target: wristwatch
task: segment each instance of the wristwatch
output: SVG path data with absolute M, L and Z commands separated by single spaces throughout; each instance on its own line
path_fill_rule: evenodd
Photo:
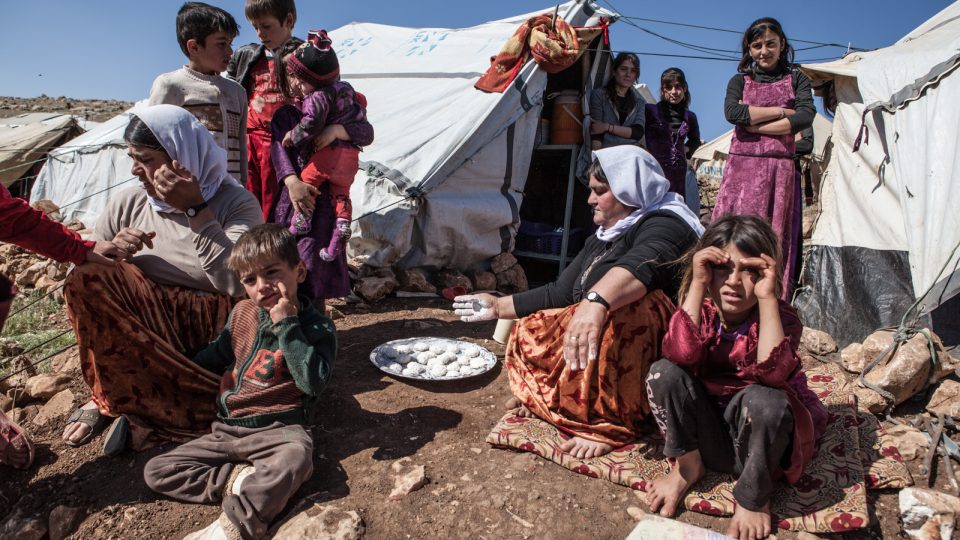
M 600 295 L 594 291 L 590 291 L 585 297 L 587 301 L 597 303 L 601 305 L 609 311 L 610 309 L 610 304 Z
M 195 206 L 185 209 L 185 213 L 189 219 L 197 216 L 202 210 L 208 207 L 208 203 L 205 201 Z

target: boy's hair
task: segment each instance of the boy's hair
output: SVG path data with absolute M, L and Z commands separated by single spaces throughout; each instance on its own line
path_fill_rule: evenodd
M 298 252 L 296 239 L 285 226 L 277 224 L 262 224 L 252 228 L 241 235 L 234 245 L 228 260 L 228 267 L 239 274 L 253 270 L 258 265 L 272 259 L 278 259 L 288 264 L 292 267 L 297 265 L 301 260 Z
M 687 252 L 681 260 L 685 269 L 680 289 L 680 302 L 684 300 L 692 278 L 692 264 L 694 254 L 707 247 L 715 247 L 722 248 L 731 243 L 747 257 L 758 257 L 763 253 L 775 259 L 777 275 L 776 290 L 778 297 L 782 291 L 782 277 L 783 265 L 779 239 L 767 221 L 757 216 L 737 215 L 725 215 L 708 226 L 695 246 Z
M 189 57 L 187 49 L 187 42 L 193 38 L 202 47 L 206 46 L 206 38 L 213 33 L 222 31 L 234 38 L 239 34 L 239 28 L 234 18 L 227 12 L 220 8 L 200 2 L 185 2 L 178 12 L 176 21 L 177 39 L 182 52 Z
M 294 0 L 246 0 L 245 5 L 245 16 L 249 20 L 266 16 L 272 16 L 276 18 L 278 22 L 282 24 L 288 15 L 292 15 L 295 23 L 297 15 Z

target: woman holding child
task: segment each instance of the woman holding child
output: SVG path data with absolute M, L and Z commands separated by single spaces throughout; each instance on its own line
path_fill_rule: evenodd
M 143 184 L 114 195 L 94 229 L 94 239 L 110 240 L 126 253 L 125 261 L 114 266 L 84 265 L 69 275 L 65 287 L 69 315 L 75 330 L 84 377 L 92 392 L 92 400 L 72 415 L 62 437 L 69 446 L 82 446 L 104 428 L 108 417 L 124 416 L 131 424 L 134 448 L 144 448 L 151 433 L 167 438 L 191 437 L 206 429 L 213 418 L 217 379 L 191 362 L 189 357 L 213 340 L 226 323 L 234 298 L 244 292 L 236 274 L 225 265 L 235 241 L 244 231 L 264 221 L 256 199 L 227 172 L 226 152 L 218 146 L 207 129 L 188 111 L 172 105 L 159 105 L 136 110 L 124 134 L 134 164 L 132 170 Z M 118 422 L 118 441 L 122 449 L 124 423 Z
M 596 457 L 636 439 L 649 410 L 643 381 L 651 364 L 659 358 L 660 342 L 673 309 L 671 299 L 677 291 L 677 269 L 673 263 L 695 243 L 702 229 L 696 217 L 675 193 L 668 193 L 669 185 L 654 157 L 637 146 L 625 145 L 595 151 L 590 173 L 588 205 L 592 206 L 597 233 L 555 282 L 526 292 L 499 298 L 484 294 L 457 297 L 453 307 L 465 322 L 522 317 L 508 343 L 505 361 L 514 398 L 508 405 L 522 415 L 536 415 L 571 436 L 561 449 L 578 458 Z

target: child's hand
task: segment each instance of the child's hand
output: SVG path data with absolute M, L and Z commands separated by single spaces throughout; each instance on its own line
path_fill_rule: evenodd
M 730 255 L 721 249 L 716 247 L 710 246 L 699 251 L 694 254 L 692 262 L 692 276 L 691 285 L 700 285 L 705 290 L 709 289 L 712 282 L 714 266 L 720 266 L 729 264 L 730 260 Z
M 315 148 L 318 149 L 328 146 L 336 140 L 343 140 L 348 141 L 352 139 L 341 124 L 331 124 L 324 128 L 315 140 Z
M 744 259 L 741 262 L 742 267 L 755 270 L 758 275 L 757 281 L 754 285 L 754 294 L 758 300 L 777 299 L 776 284 L 777 278 L 776 263 L 770 255 L 761 254 L 761 256 Z
M 291 297 L 290 293 L 282 282 L 278 282 L 277 284 L 281 297 L 269 312 L 271 319 L 274 324 L 278 323 L 285 318 L 298 315 L 297 301 L 295 297 Z
M 287 132 L 284 136 L 283 140 L 282 141 L 282 146 L 286 148 L 290 148 L 290 147 L 294 146 L 291 134 L 291 132 Z

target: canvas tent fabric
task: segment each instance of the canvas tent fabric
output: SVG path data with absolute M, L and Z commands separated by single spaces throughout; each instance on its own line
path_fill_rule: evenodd
M 49 113 L 25 113 L 13 117 L 0 119 L 0 182 L 5 186 L 9 186 L 29 172 L 50 151 L 83 131 L 75 118 L 69 114 Z
M 893 45 L 873 51 L 857 53 L 831 63 L 804 65 L 803 69 L 813 80 L 831 80 L 839 103 L 833 125 L 833 151 L 821 191 L 822 211 L 812 237 L 812 246 L 806 262 L 804 285 L 794 302 L 807 325 L 829 331 L 842 344 L 859 340 L 877 328 L 896 325 L 916 300 L 927 314 L 942 305 L 944 310 L 957 311 L 954 303 L 944 304 L 960 290 L 957 247 L 960 243 L 960 192 L 955 188 L 960 172 L 960 149 L 957 144 L 960 124 L 960 2 L 952 4 Z M 933 325 L 936 331 L 938 315 L 934 310 Z
M 51 152 L 37 178 L 30 195 L 31 201 L 47 199 L 58 205 L 64 220 L 77 219 L 90 228 L 95 224 L 103 208 L 116 189 L 133 185 L 137 178 L 131 174 L 132 161 L 127 155 L 123 134 L 132 113 L 135 109 L 146 105 L 146 101 L 141 101 L 132 108 L 94 127 L 89 131 Z
M 527 175 L 546 88 L 547 74 L 531 61 L 526 64 L 504 94 L 487 94 L 472 87 L 516 28 L 532 15 L 555 11 L 553 6 L 540 11 L 461 29 L 415 29 L 368 23 L 353 23 L 330 32 L 340 60 L 341 76 L 368 97 L 368 117 L 376 132 L 375 142 L 361 153 L 361 168 L 351 189 L 355 218 L 350 253 L 371 266 L 416 266 L 464 268 L 512 249 Z M 560 4 L 558 15 L 574 26 L 595 26 L 602 17 L 612 21 L 616 16 L 583 1 Z

